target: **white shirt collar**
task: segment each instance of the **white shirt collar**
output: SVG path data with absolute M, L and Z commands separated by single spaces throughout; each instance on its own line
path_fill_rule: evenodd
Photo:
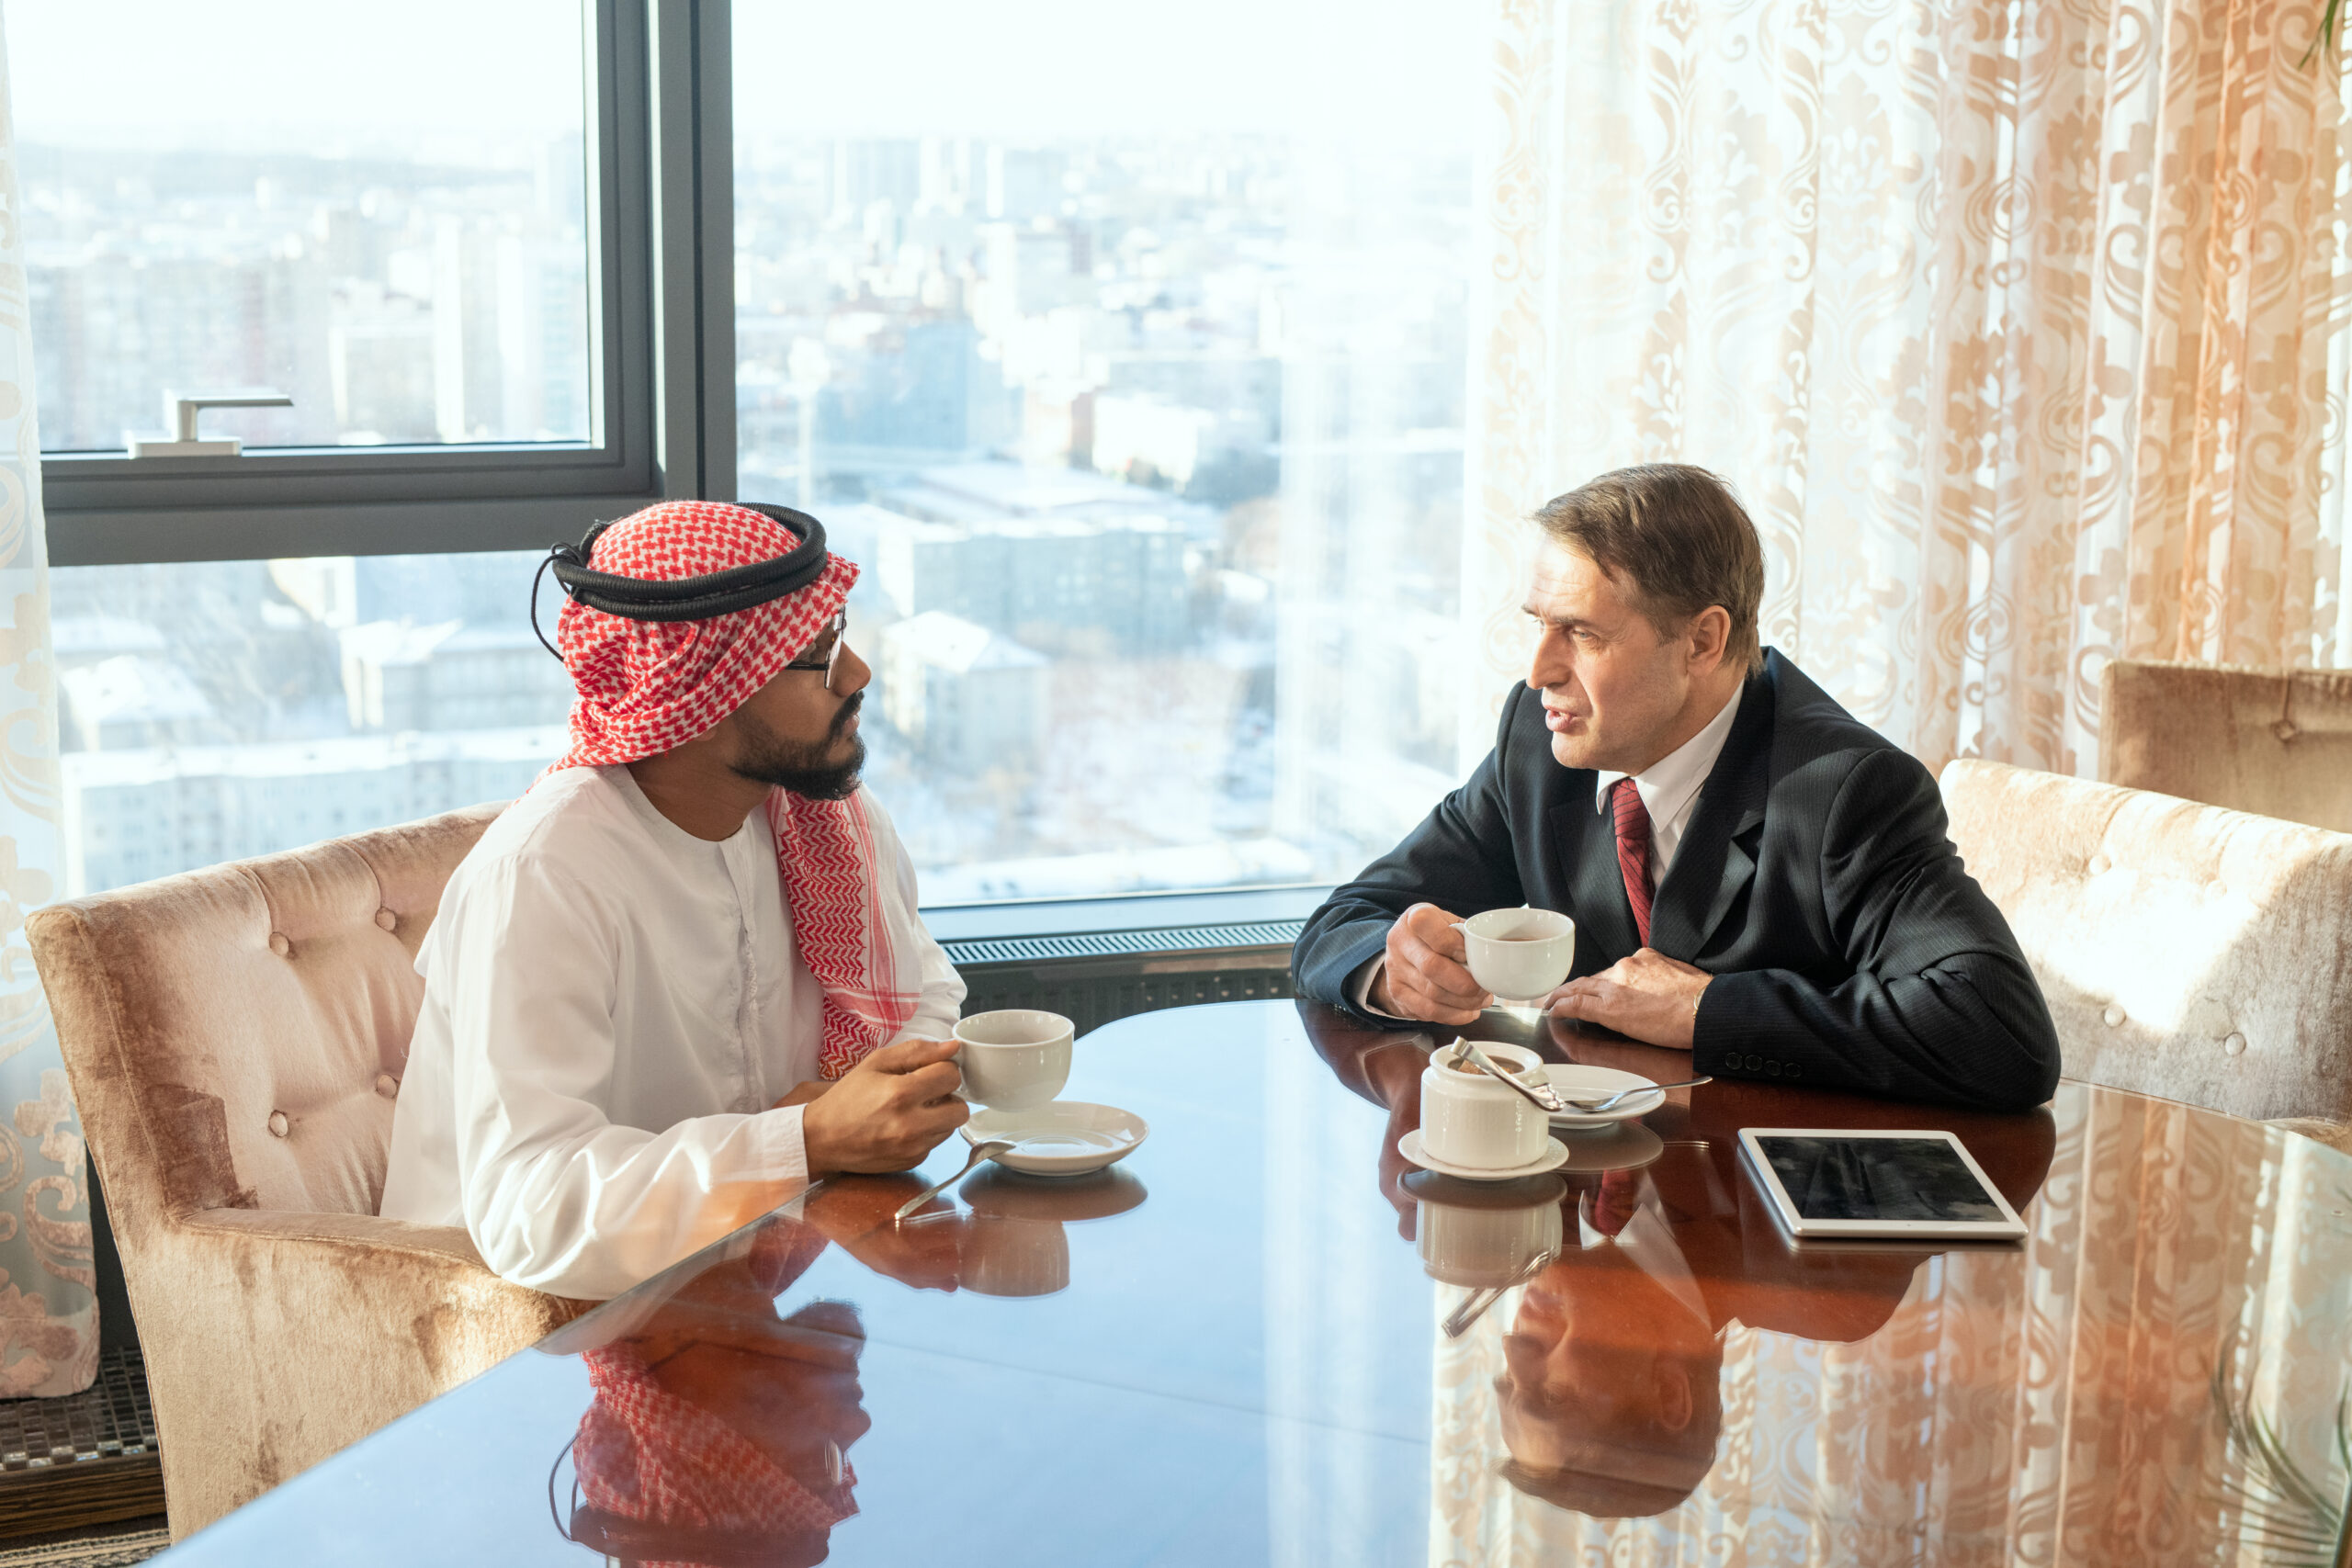
M 1596 809 L 1605 815 L 1611 810 L 1610 791 L 1618 781 L 1631 775 L 1656 832 L 1660 826 L 1670 829 L 1678 839 L 1683 821 L 1725 744 L 1741 703 L 1745 682 L 1736 686 L 1718 714 L 1682 745 L 1637 775 L 1600 771 L 1596 777 Z
M 1581 1249 L 1612 1244 L 1702 1324 L 1712 1321 L 1697 1280 L 1668 1224 L 1645 1201 L 1615 1237 L 1611 1238 L 1592 1225 L 1589 1217 L 1589 1193 L 1579 1198 L 1577 1220 Z

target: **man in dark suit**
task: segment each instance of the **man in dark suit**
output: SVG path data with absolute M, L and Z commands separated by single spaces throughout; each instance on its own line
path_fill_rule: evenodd
M 1548 503 L 1536 516 L 1545 534 L 1526 606 L 1541 635 L 1529 676 L 1505 705 L 1494 750 L 1402 843 L 1334 894 L 1306 925 L 1293 959 L 1299 993 L 1371 1016 L 1463 1025 L 1491 999 L 1468 973 L 1458 919 L 1525 903 L 1570 914 L 1577 927 L 1572 977 L 1548 1001 L 1553 1012 L 1693 1054 L 1695 1070 L 1990 1108 L 2034 1106 L 2053 1091 L 2060 1055 L 2048 1009 L 2005 920 L 1960 863 L 1934 782 L 1919 762 L 1855 719 L 1780 653 L 1758 643 L 1763 558 L 1753 524 L 1721 480 L 1695 467 L 1657 465 L 1615 471 Z

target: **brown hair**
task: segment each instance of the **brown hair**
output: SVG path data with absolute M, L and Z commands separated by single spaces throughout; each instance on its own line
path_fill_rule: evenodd
M 1703 609 L 1719 604 L 1731 618 L 1725 657 L 1754 670 L 1761 665 L 1758 616 L 1764 577 L 1761 544 L 1752 521 L 1724 479 L 1690 464 L 1647 464 L 1611 471 L 1547 502 L 1533 516 L 1552 540 L 1589 558 L 1608 576 L 1630 581 L 1638 608 L 1663 635 L 1675 635 Z

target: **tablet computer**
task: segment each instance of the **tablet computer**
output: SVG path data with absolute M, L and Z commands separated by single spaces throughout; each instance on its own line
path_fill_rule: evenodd
M 1750 1128 L 1738 1134 L 1750 1172 L 1787 1230 L 1800 1238 L 1856 1237 L 2004 1241 L 2024 1238 L 2027 1226 L 1954 1134 L 1942 1131 L 1772 1128 Z

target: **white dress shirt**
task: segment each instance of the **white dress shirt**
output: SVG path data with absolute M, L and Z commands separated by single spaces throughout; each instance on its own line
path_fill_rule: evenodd
M 1631 776 L 1651 822 L 1649 862 L 1653 889 L 1662 886 L 1675 853 L 1695 811 L 1703 784 L 1713 770 L 1736 719 L 1745 685 L 1741 682 L 1720 711 L 1690 739 L 1637 775 L 1602 771 L 1596 775 L 1596 809 L 1604 817 L 1613 816 L 1610 791 L 1619 780 Z M 1357 1008 L 1376 1016 L 1388 1017 L 1370 1003 L 1371 989 L 1385 964 L 1385 954 L 1376 954 L 1351 976 L 1349 994 Z
M 1714 717 L 1685 743 L 1636 775 L 1602 771 L 1596 775 L 1596 808 L 1602 817 L 1613 817 L 1611 791 L 1617 782 L 1631 775 L 1651 823 L 1651 836 L 1648 860 L 1653 889 L 1661 886 L 1697 805 L 1702 788 L 1719 757 L 1736 716 L 1744 687 L 1743 682 Z
M 544 780 L 494 822 L 453 874 L 416 963 L 427 984 L 397 1103 L 380 1213 L 429 1224 L 464 1224 L 490 1268 L 509 1280 L 555 1294 L 596 1300 L 616 1294 L 784 1200 L 808 1179 L 799 1108 L 768 1109 L 800 1082 L 818 1077 L 822 989 L 796 951 L 771 829 L 763 812 L 721 843 L 694 837 L 658 812 L 625 767 L 571 769 Z M 940 948 L 910 916 L 891 935 L 900 951 L 921 953 L 922 998 L 901 1038 L 947 1036 L 966 990 Z M 880 863 L 897 865 L 906 910 L 916 907 L 912 873 L 885 813 L 865 796 Z
M 1579 1197 L 1577 1222 L 1580 1251 L 1613 1245 L 1703 1325 L 1712 1325 L 1711 1314 L 1694 1275 L 1669 1225 L 1648 1202 L 1642 1203 L 1615 1237 L 1611 1237 L 1590 1224 L 1590 1192 Z

